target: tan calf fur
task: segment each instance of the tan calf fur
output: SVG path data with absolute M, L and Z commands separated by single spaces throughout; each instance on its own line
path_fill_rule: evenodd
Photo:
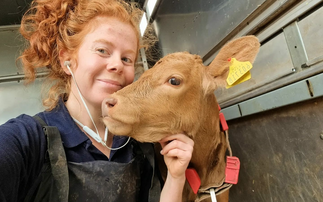
M 220 130 L 218 105 L 214 92 L 217 88 L 225 87 L 230 63 L 228 58 L 235 58 L 239 61 L 249 61 L 253 63 L 258 52 L 260 45 L 257 38 L 253 36 L 246 36 L 234 40 L 226 44 L 220 51 L 211 64 L 207 66 L 203 65 L 202 60 L 199 55 L 193 55 L 186 52 L 180 52 L 167 55 L 161 59 L 150 69 L 143 73 L 141 77 L 134 83 L 113 94 L 104 101 L 102 105 L 103 115 L 103 120 L 111 133 L 119 135 L 129 136 L 141 142 L 157 142 L 161 139 L 171 134 L 184 133 L 194 140 L 195 144 L 190 166 L 196 169 L 201 179 L 201 189 L 215 184 L 220 186 L 223 182 L 225 177 L 225 154 L 228 146 L 225 138 L 225 134 Z M 198 195 L 194 194 L 186 182 L 183 197 L 183 201 L 210 201 L 209 194 L 198 193 Z M 228 191 L 217 197 L 218 201 L 228 201 Z

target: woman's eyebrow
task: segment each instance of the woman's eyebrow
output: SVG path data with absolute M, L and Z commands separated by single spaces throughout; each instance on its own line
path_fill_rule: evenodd
M 94 44 L 102 43 L 110 46 L 115 47 L 115 45 L 111 42 L 104 39 L 98 39 L 94 41 Z
M 102 43 L 106 45 L 111 46 L 113 48 L 115 48 L 116 47 L 114 43 L 111 42 L 104 39 L 98 39 L 94 41 L 94 44 Z M 129 53 L 136 54 L 136 51 L 135 51 L 131 49 L 125 49 L 124 52 L 128 54 Z

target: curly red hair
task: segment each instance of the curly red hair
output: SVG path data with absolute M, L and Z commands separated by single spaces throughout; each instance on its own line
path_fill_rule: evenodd
M 61 66 L 59 58 L 59 54 L 62 49 L 72 55 L 76 53 L 84 37 L 93 27 L 97 23 L 91 23 L 98 17 L 115 17 L 122 21 L 130 24 L 134 29 L 137 35 L 138 54 L 140 33 L 139 30 L 139 22 L 143 12 L 134 4 L 127 3 L 120 0 L 33 0 L 31 7 L 25 14 L 22 19 L 20 30 L 21 35 L 28 41 L 27 47 L 19 58 L 21 61 L 25 72 L 27 84 L 34 81 L 36 77 L 36 69 L 43 67 L 47 67 L 49 73 L 47 81 L 51 82 L 47 97 L 43 99 L 43 104 L 48 111 L 52 109 L 56 106 L 61 95 L 68 95 L 70 90 L 70 76 L 66 74 Z

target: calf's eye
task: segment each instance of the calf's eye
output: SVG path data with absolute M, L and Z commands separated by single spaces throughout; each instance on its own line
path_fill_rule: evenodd
M 172 85 L 180 85 L 181 81 L 180 79 L 173 77 L 171 78 L 170 78 L 168 82 Z

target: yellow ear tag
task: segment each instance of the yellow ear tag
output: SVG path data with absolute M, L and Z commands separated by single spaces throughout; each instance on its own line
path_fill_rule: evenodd
M 226 80 L 227 81 L 227 85 L 226 87 L 227 89 L 232 87 L 245 81 L 249 80 L 251 77 L 250 71 L 252 67 L 252 65 L 249 61 L 245 62 L 241 62 L 236 60 L 235 58 L 231 58 L 231 64 L 229 68 L 229 72 L 228 76 Z

